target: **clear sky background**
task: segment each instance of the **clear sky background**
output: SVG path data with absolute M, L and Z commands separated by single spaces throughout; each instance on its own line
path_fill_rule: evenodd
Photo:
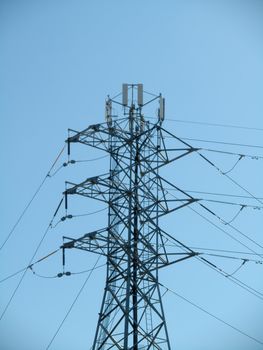
M 121 83 L 143 83 L 146 90 L 155 93 L 163 92 L 167 102 L 165 127 L 181 137 L 208 140 L 214 140 L 263 146 L 262 137 L 263 131 L 182 123 L 168 120 L 200 121 L 263 128 L 262 116 L 263 108 L 263 3 L 259 0 L 228 0 L 102 1 L 0 0 L 0 48 L 1 182 L 1 242 L 3 241 L 48 170 L 67 138 L 67 128 L 81 130 L 92 124 L 104 121 L 104 102 L 107 94 L 113 95 L 121 90 Z M 4 350 L 45 350 L 87 275 L 48 279 L 37 277 L 29 271 L 0 323 L 0 348 Z M 185 297 L 263 342 L 263 300 L 252 295 L 197 261 L 193 259 L 168 268 L 160 274 L 161 282 Z M 109 161 L 104 159 L 66 167 L 48 180 L 10 239 L 0 252 L 1 279 L 27 265 L 62 195 L 65 180 L 80 181 L 108 170 Z M 259 350 L 263 347 L 191 306 L 171 293 L 167 293 L 163 299 L 172 349 L 185 350 Z M 78 301 L 49 349 L 57 350 L 88 350 L 92 343 L 104 285 L 105 271 L 103 267 L 93 273 Z M 161 221 L 165 229 L 189 246 L 247 251 L 236 242 L 186 208 Z M 248 195 L 196 156 L 190 156 L 171 165 L 165 175 L 174 183 L 183 189 Z M 36 259 L 58 248 L 62 241 L 62 236 L 68 234 L 76 237 L 106 224 L 106 211 L 60 224 L 49 232 L 39 250 Z M 263 197 L 262 180 L 263 159 L 243 158 L 230 175 L 257 197 Z M 232 224 L 262 246 L 262 211 L 245 208 Z M 249 262 L 234 276 L 263 293 L 262 265 Z M 96 260 L 92 254 L 75 251 L 70 253 L 67 262 L 67 270 L 75 272 L 91 268 Z M 36 273 L 51 277 L 61 271 L 61 255 L 57 254 L 35 267 Z M 206 147 L 263 156 L 262 148 L 228 146 L 191 141 L 194 146 Z M 93 201 L 74 198 L 70 203 L 70 213 L 79 214 L 101 209 L 101 205 Z M 21 275 L 0 283 L 0 313 L 4 309 Z M 231 168 L 239 157 L 203 152 L 225 171 Z M 72 159 L 93 159 L 104 154 L 77 144 L 72 151 Z M 205 212 L 205 216 L 262 255 L 263 250 Z M 227 221 L 237 213 L 238 208 L 216 204 L 208 205 Z M 239 261 L 210 257 L 211 261 L 231 273 L 240 265 Z M 58 165 L 67 160 L 64 153 Z M 63 209 L 58 213 L 58 218 L 64 215 Z M 257 201 L 248 200 L 255 205 L 260 205 Z

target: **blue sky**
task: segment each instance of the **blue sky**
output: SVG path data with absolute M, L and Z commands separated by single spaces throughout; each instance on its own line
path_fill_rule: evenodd
M 63 145 L 68 129 L 82 130 L 90 124 L 104 122 L 104 102 L 107 94 L 113 95 L 121 90 L 122 82 L 143 83 L 146 90 L 156 93 L 162 92 L 167 102 L 165 127 L 180 137 L 262 145 L 262 131 L 207 126 L 168 121 L 174 119 L 262 127 L 263 49 L 263 1 L 245 0 L 130 1 L 35 1 L 1 0 L 0 5 L 0 110 L 2 127 L 1 148 L 1 207 L 2 219 L 1 240 L 5 238 Z M 86 277 L 82 275 L 59 279 L 40 279 L 29 272 L 0 324 L 1 349 L 6 350 L 26 350 L 45 349 Z M 169 268 L 161 274 L 161 282 L 214 314 L 262 341 L 263 302 L 196 261 L 190 260 Z M 61 169 L 57 175 L 49 179 L 10 239 L 0 252 L 1 278 L 26 266 L 46 227 L 61 197 L 65 180 L 79 181 L 107 170 L 108 164 L 104 159 Z M 164 300 L 172 349 L 189 350 L 236 350 L 258 350 L 262 347 L 209 317 L 168 292 Z M 105 272 L 103 268 L 94 272 L 79 300 L 50 349 L 88 349 L 93 340 L 104 284 Z M 183 209 L 162 223 L 166 229 L 188 245 L 239 250 L 245 249 L 187 209 Z M 172 164 L 165 175 L 179 187 L 195 190 L 246 194 L 194 155 Z M 38 258 L 57 248 L 62 242 L 61 237 L 68 233 L 76 235 L 101 227 L 106 221 L 106 211 L 95 215 L 59 225 L 49 232 L 38 253 Z M 263 197 L 262 182 L 262 160 L 244 158 L 229 175 L 256 196 Z M 261 223 L 262 211 L 245 209 L 233 224 L 262 245 Z M 259 291 L 263 291 L 262 264 L 247 263 L 235 276 Z M 69 256 L 67 268 L 73 272 L 92 267 L 96 257 L 76 251 Z M 36 271 L 46 277 L 61 272 L 61 256 L 57 254 L 37 267 Z M 0 284 L 2 311 L 19 279 L 18 275 Z M 92 201 L 73 200 L 71 210 L 75 213 L 84 213 L 103 208 Z M 225 171 L 231 168 L 238 158 L 204 153 Z M 75 146 L 73 152 L 73 159 L 90 159 L 103 155 L 97 151 Z M 263 156 L 261 148 L 241 148 L 208 144 L 214 148 Z M 214 209 L 227 220 L 232 218 L 237 210 L 214 204 Z M 238 263 L 213 258 L 215 262 L 230 272 L 238 268 Z M 195 141 L 196 146 L 205 146 Z

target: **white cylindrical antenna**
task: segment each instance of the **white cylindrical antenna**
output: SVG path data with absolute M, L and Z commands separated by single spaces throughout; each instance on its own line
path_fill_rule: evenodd
M 129 105 L 128 104 L 128 84 L 122 84 L 122 104 L 125 106 Z
M 165 99 L 161 96 L 160 95 L 160 99 L 159 101 L 160 105 L 159 110 L 159 118 L 161 122 L 164 120 L 165 114 Z
M 137 84 L 137 101 L 139 106 L 143 106 L 143 84 Z

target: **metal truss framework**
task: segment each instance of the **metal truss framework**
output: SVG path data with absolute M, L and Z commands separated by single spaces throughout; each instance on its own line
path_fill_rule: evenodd
M 169 253 L 165 245 L 167 233 L 159 227 L 159 218 L 197 201 L 192 197 L 178 188 L 181 198 L 177 199 L 170 198 L 164 186 L 170 183 L 159 174 L 159 169 L 170 163 L 188 155 L 197 150 L 168 132 L 162 126 L 164 115 L 164 100 L 161 95 L 153 97 L 147 102 L 143 104 L 142 84 L 124 84 L 121 102 L 115 99 L 108 99 L 106 103 L 106 122 L 90 126 L 81 132 L 71 130 L 71 134 L 67 141 L 69 152 L 71 143 L 79 143 L 108 152 L 110 156 L 110 169 L 109 173 L 89 178 L 78 184 L 67 182 L 66 204 L 70 195 L 79 195 L 101 201 L 108 205 L 108 226 L 85 234 L 76 239 L 65 237 L 64 250 L 74 248 L 103 255 L 107 260 L 106 284 L 92 349 L 97 350 L 122 349 L 127 350 L 154 349 L 171 350 L 158 279 L 158 270 L 198 254 L 178 241 L 179 245 L 184 248 L 184 252 Z M 158 116 L 155 123 L 150 122 L 143 113 L 145 106 L 159 102 Z M 165 136 L 173 137 L 178 144 L 178 148 L 168 149 L 165 143 Z M 113 104 L 121 106 L 123 114 L 121 118 L 113 115 Z M 137 91 L 137 99 L 133 98 Z

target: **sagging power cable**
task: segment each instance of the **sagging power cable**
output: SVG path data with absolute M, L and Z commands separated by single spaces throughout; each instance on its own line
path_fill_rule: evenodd
M 233 228 L 230 224 L 240 215 L 244 208 L 251 208 L 255 210 L 262 210 L 263 206 L 257 206 L 249 204 L 232 202 L 211 199 L 201 198 L 194 198 L 195 202 L 199 203 L 200 202 L 209 202 L 213 203 L 224 204 L 234 206 L 238 206 L 239 208 L 236 214 L 229 220 L 228 221 L 221 218 L 211 210 L 209 208 L 209 212 L 217 217 L 220 221 L 222 223 L 225 225 L 228 225 L 235 230 L 240 233 L 240 231 L 233 226 Z M 179 199 L 175 199 L 175 202 L 181 201 Z M 203 206 L 202 205 L 203 208 L 208 209 L 207 207 Z M 166 189 L 166 194 L 169 194 L 169 193 Z M 170 194 L 173 197 L 176 198 L 174 195 Z M 187 193 L 186 191 L 183 192 Z
M 259 256 L 261 255 L 255 251 L 228 232 L 217 225 L 206 217 L 190 206 L 187 206 L 187 208 L 195 213 L 211 224 L 222 232 L 224 232 L 224 233 L 250 251 L 254 253 Z M 202 204 L 195 202 L 201 207 L 206 210 L 212 215 L 218 219 L 219 221 L 225 225 L 227 225 L 237 232 L 238 233 L 253 243 L 261 248 L 263 248 L 263 246 L 251 238 L 240 230 L 233 226 L 232 224 L 228 223 L 224 220 L 218 215 L 208 208 Z M 178 200 L 178 198 L 174 195 L 170 193 L 171 196 Z M 187 194 L 186 191 L 185 194 Z
M 248 260 L 247 259 L 243 259 L 243 260 L 240 266 L 236 269 L 230 274 L 229 274 L 225 277 L 231 277 L 239 271 L 245 264 L 245 262 L 246 264 Z
M 61 249 L 59 248 L 40 259 L 25 267 L 6 277 L 1 280 L 0 279 L 0 283 L 2 283 L 11 278 L 14 277 L 24 271 L 30 269 L 34 274 L 33 267 L 34 266 L 39 263 L 51 256 L 58 252 Z
M 232 177 L 225 173 L 216 165 L 201 153 L 197 151 L 197 152 L 201 158 L 202 158 L 209 164 L 213 167 L 221 174 L 226 177 L 233 183 L 238 187 L 244 191 L 248 194 L 250 195 L 250 197 L 254 199 L 261 204 L 263 204 L 263 201 L 258 198 L 243 186 L 241 185 L 235 180 Z
M 221 268 L 207 259 L 201 256 L 201 254 L 196 254 L 192 257 L 198 260 L 214 271 L 218 273 L 222 276 L 226 278 L 231 282 L 258 298 L 258 299 L 263 300 L 263 293 L 262 293 L 254 288 L 245 283 L 238 279 L 232 276 Z M 176 243 L 177 244 L 178 242 L 173 236 L 162 230 L 162 235 L 163 233 L 168 240 L 168 241 L 172 241 Z M 180 245 L 179 248 L 184 251 L 186 251 L 191 248 L 189 247 Z
M 218 273 L 222 276 L 226 278 L 231 282 L 236 285 L 245 290 L 249 293 L 262 301 L 263 301 L 263 293 L 250 286 L 239 279 L 235 277 L 232 276 L 221 268 L 220 268 L 213 263 L 206 259 L 198 256 L 194 257 L 197 258 L 199 261 Z
M 102 264 L 98 266 L 97 267 L 85 270 L 74 272 L 67 271 L 65 272 L 61 272 L 54 275 L 49 276 L 43 275 L 42 275 L 38 273 L 32 268 L 30 268 L 30 269 L 35 276 L 40 278 L 49 279 L 60 278 L 64 276 L 68 276 L 66 277 L 77 275 L 88 273 L 91 271 L 101 268 L 105 266 L 106 266 L 106 264 Z
M 238 159 L 230 169 L 222 173 L 225 175 L 233 171 L 241 160 L 245 157 L 244 155 L 240 155 Z
M 108 153 L 107 155 L 102 156 L 90 159 L 78 160 L 70 160 L 70 159 L 66 162 L 65 162 L 61 165 L 52 173 L 50 173 L 49 177 L 52 177 L 56 175 L 60 170 L 69 165 L 73 165 L 79 163 L 93 162 L 94 161 L 106 158 L 108 157 Z
M 93 215 L 104 211 L 108 209 L 107 207 L 105 208 L 98 210 L 86 213 L 80 214 L 68 214 L 62 217 L 61 218 L 60 220 L 55 223 L 52 227 L 53 228 L 57 227 L 60 223 L 65 221 L 65 220 L 79 217 L 83 217 Z
M 242 211 L 246 206 L 242 205 L 239 210 L 233 217 L 232 219 L 227 222 L 223 223 L 226 225 L 229 225 L 230 224 L 239 216 Z
M 1 280 L 0 279 L 0 283 L 2 283 L 12 278 L 25 271 L 26 270 L 30 270 L 34 276 L 41 278 L 48 279 L 60 278 L 64 276 L 64 275 L 69 276 L 84 274 L 89 272 L 100 268 L 106 266 L 106 264 L 102 264 L 98 266 L 95 268 L 72 272 L 70 271 L 57 273 L 57 274 L 49 276 L 40 274 L 35 271 L 34 266 L 51 256 L 58 252 L 61 248 L 59 248 L 52 252 L 35 262 L 30 265 L 19 270 L 14 273 L 11 274 Z

